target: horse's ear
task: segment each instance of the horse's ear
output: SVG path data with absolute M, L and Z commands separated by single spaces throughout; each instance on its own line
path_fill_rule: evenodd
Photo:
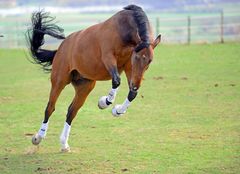
M 152 44 L 152 45 L 153 50 L 161 41 L 161 34 L 157 36 L 157 37 Z

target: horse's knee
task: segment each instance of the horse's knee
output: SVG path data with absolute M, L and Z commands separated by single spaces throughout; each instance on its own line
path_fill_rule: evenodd
M 121 82 L 121 77 L 120 79 L 119 75 L 115 76 L 114 76 L 112 80 L 112 88 L 115 89 L 119 87 Z

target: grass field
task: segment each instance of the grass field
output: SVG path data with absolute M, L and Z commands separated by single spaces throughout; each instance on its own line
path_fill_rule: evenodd
M 156 50 L 155 58 L 145 77 L 138 96 L 124 116 L 119 118 L 112 117 L 110 109 L 104 110 L 98 110 L 97 103 L 99 97 L 106 94 L 110 88 L 111 82 L 98 82 L 95 88 L 73 122 L 69 143 L 72 149 L 71 153 L 60 153 L 59 136 L 65 120 L 66 111 L 74 94 L 71 86 L 66 87 L 58 101 L 55 112 L 51 118 L 47 137 L 38 147 L 31 144 L 31 136 L 38 130 L 43 117 L 44 110 L 47 103 L 50 86 L 48 74 L 43 73 L 37 65 L 29 63 L 25 56 L 25 51 L 0 49 L 0 173 L 28 174 L 33 173 L 97 173 L 101 174 L 114 173 L 136 173 L 140 174 L 159 173 L 213 173 L 217 174 L 224 173 L 240 173 L 240 43 L 229 43 L 228 44 L 200 45 L 160 45 Z M 128 92 L 126 80 L 122 75 L 122 84 L 117 99 L 118 103 L 123 102 Z

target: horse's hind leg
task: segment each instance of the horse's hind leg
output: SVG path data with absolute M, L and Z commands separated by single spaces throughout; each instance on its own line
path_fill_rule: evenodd
M 45 110 L 45 114 L 43 122 L 37 134 L 33 136 L 32 141 L 32 142 L 34 145 L 38 145 L 41 141 L 46 135 L 48 127 L 48 121 L 50 116 L 51 116 L 55 109 L 55 105 L 58 98 L 61 92 L 64 88 L 69 82 L 68 78 L 66 75 L 61 78 L 56 78 L 56 77 L 52 75 L 51 79 L 52 85 L 51 89 L 50 94 L 49 100 L 47 106 Z
M 86 79 L 82 78 L 75 81 L 72 82 L 72 83 L 75 89 L 75 96 L 73 100 L 68 109 L 68 112 L 66 117 L 66 121 L 60 137 L 60 142 L 62 146 L 62 149 L 60 149 L 64 152 L 66 152 L 70 151 L 70 148 L 68 144 L 68 138 L 70 133 L 71 125 L 72 121 L 76 115 L 78 111 L 84 103 L 88 95 L 94 87 L 96 82 L 97 81 L 93 81 Z

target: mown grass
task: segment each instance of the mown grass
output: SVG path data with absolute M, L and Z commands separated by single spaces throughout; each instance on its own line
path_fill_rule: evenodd
M 240 43 L 230 43 L 226 44 L 202 45 L 161 45 L 156 49 L 155 59 L 147 72 L 138 96 L 124 116 L 120 118 L 111 117 L 111 110 L 98 110 L 97 103 L 99 97 L 106 94 L 110 88 L 111 82 L 98 82 L 95 88 L 78 114 L 73 123 L 69 142 L 72 149 L 71 153 L 64 154 L 60 152 L 59 136 L 64 123 L 67 108 L 74 94 L 71 86 L 66 87 L 58 101 L 55 112 L 50 120 L 50 125 L 47 137 L 39 146 L 32 146 L 31 141 L 31 135 L 37 131 L 43 118 L 44 109 L 47 103 L 50 86 L 48 74 L 43 73 L 39 67 L 28 62 L 23 50 L 0 50 L 0 132 L 1 136 L 0 143 L 0 173 L 137 173 L 143 174 L 156 173 L 240 173 L 240 167 L 240 71 Z M 128 92 L 126 80 L 123 74 L 121 88 L 118 94 L 116 103 L 122 103 Z

